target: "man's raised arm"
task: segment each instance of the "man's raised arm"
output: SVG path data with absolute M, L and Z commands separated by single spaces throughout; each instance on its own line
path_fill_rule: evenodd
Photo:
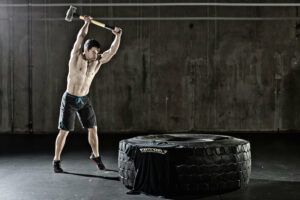
M 87 35 L 89 26 L 90 23 L 92 18 L 88 16 L 84 16 L 84 20 L 85 22 L 81 29 L 79 31 L 77 35 L 77 38 L 74 44 L 73 48 L 71 52 L 71 57 L 74 54 L 78 54 L 80 52 L 81 46 L 86 35 Z
M 115 28 L 112 32 L 115 36 L 115 38 L 111 45 L 110 49 L 104 52 L 103 53 L 101 56 L 100 62 L 103 64 L 109 62 L 114 55 L 115 55 L 118 50 L 120 43 L 122 33 L 122 29 L 117 27 L 115 27 Z

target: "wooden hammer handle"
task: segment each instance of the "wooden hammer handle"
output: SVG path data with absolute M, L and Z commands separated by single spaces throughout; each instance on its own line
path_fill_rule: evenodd
M 111 31 L 114 30 L 115 27 L 110 26 L 95 20 L 91 20 L 91 24 L 92 23 L 96 25 L 107 29 Z M 83 16 L 79 16 L 80 19 L 84 20 L 84 17 Z

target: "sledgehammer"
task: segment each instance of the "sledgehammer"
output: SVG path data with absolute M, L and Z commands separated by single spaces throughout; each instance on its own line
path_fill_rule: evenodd
M 71 5 L 66 14 L 65 20 L 69 22 L 71 22 L 72 21 L 74 17 L 79 19 L 84 20 L 84 17 L 80 15 L 77 13 L 76 12 L 77 8 Z M 91 20 L 91 24 L 92 23 L 96 25 L 107 29 L 111 31 L 115 29 L 115 27 L 110 26 L 106 24 L 99 22 L 100 21 Z

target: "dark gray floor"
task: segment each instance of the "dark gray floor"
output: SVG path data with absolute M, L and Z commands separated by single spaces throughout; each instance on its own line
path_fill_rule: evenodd
M 134 196 L 126 194 L 127 190 L 119 181 L 113 179 L 117 173 L 100 173 L 92 162 L 88 159 L 90 152 L 86 135 L 82 134 L 71 134 L 68 139 L 64 153 L 62 162 L 64 170 L 69 174 L 53 174 L 51 163 L 53 156 L 53 152 L 55 135 L 0 135 L 0 200 L 64 200 L 68 199 L 77 200 L 93 200 L 99 199 L 104 200 L 125 199 L 156 199 L 159 197 L 147 196 L 143 194 Z M 300 134 L 260 134 L 256 133 L 248 134 L 239 134 L 241 135 L 231 134 L 231 135 L 250 140 L 252 149 L 252 173 L 250 182 L 248 188 L 220 195 L 195 198 L 197 199 L 212 200 L 233 200 L 237 199 L 250 200 L 279 200 L 283 199 L 290 200 L 300 200 L 300 146 L 299 144 Z M 117 159 L 118 141 L 123 138 L 133 136 L 107 135 L 103 135 L 100 142 L 102 154 L 104 158 L 104 162 L 108 168 L 117 170 Z

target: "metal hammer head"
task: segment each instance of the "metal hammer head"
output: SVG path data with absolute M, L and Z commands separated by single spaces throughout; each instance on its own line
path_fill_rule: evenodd
M 77 8 L 71 5 L 66 14 L 65 20 L 69 22 L 71 22 L 74 16 L 75 17 L 79 17 L 79 16 L 76 12 Z

